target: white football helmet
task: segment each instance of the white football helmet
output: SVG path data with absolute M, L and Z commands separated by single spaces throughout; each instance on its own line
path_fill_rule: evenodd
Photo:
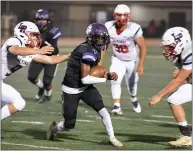
M 27 21 L 23 21 L 19 23 L 15 26 L 14 31 L 14 36 L 15 36 L 23 42 L 27 47 L 34 48 L 39 48 L 41 44 L 40 35 L 39 29 L 38 28 L 34 23 Z
M 182 27 L 175 27 L 168 29 L 163 35 L 162 39 L 163 53 L 163 54 L 167 60 L 172 61 L 176 58 L 177 55 L 181 54 L 181 51 L 182 53 L 184 47 L 186 44 L 191 42 L 191 37 L 188 30 Z
M 114 18 L 116 22 L 117 27 L 120 28 L 128 23 L 130 19 L 130 9 L 127 5 L 123 4 L 118 4 L 120 5 L 117 5 L 114 11 Z

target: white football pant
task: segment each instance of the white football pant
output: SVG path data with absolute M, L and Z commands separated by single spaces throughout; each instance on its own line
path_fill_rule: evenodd
M 2 86 L 2 93 L 1 104 L 1 108 L 6 105 L 9 104 L 13 104 L 18 111 L 20 111 L 24 108 L 26 103 L 25 102 L 25 101 L 21 96 L 19 92 L 11 86 L 5 83 L 1 82 Z
M 172 104 L 177 105 L 183 104 L 189 102 L 193 101 L 192 100 L 192 84 L 187 83 L 182 85 L 178 88 L 178 89 L 167 98 L 167 101 Z
M 124 61 L 120 60 L 114 56 L 112 56 L 111 61 L 110 72 L 116 72 L 118 75 L 118 79 L 116 81 L 112 80 L 111 81 L 111 90 L 113 99 L 120 99 L 121 93 L 121 84 L 124 74 L 125 76 L 125 77 L 127 88 L 130 94 L 130 95 L 135 96 L 137 95 L 137 89 L 138 75 L 136 71 L 137 64 L 138 62 L 134 60 L 132 61 Z

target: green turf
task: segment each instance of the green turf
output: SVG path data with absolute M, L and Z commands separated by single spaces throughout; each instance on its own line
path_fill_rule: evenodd
M 59 149 L 85 150 L 115 150 L 118 148 L 115 148 L 108 144 L 108 139 L 102 122 L 98 115 L 89 107 L 82 102 L 81 101 L 79 106 L 76 127 L 73 131 L 59 133 L 55 141 L 49 141 L 45 140 L 45 134 L 50 124 L 54 120 L 59 121 L 62 119 L 61 108 L 61 100 L 60 96 L 61 92 L 61 84 L 65 71 L 66 63 L 61 63 L 59 67 L 57 74 L 53 82 L 53 97 L 51 102 L 47 104 L 39 104 L 34 102 L 34 98 L 37 88 L 27 81 L 27 67 L 22 69 L 18 72 L 8 78 L 6 82 L 16 88 L 26 100 L 26 106 L 24 110 L 2 121 L 2 142 L 1 149 L 8 150 L 24 149 L 27 150 Z M 152 117 L 152 115 L 172 116 L 167 103 L 164 100 L 152 108 L 148 108 L 148 101 L 150 97 L 156 93 L 171 80 L 171 72 L 173 67 L 170 63 L 166 62 L 162 56 L 160 56 L 160 48 L 153 47 L 148 49 L 148 54 L 145 65 L 145 75 L 140 79 L 138 87 L 138 97 L 141 102 L 142 112 L 139 114 L 133 112 L 131 104 L 128 98 L 128 93 L 124 80 L 122 84 L 122 96 L 121 103 L 124 115 L 121 117 L 112 116 L 112 120 L 116 137 L 122 142 L 124 146 L 118 149 L 127 150 L 147 150 L 186 149 L 191 150 L 191 147 L 177 148 L 171 147 L 167 145 L 167 141 L 174 140 L 179 133 L 178 129 L 175 124 L 169 123 L 170 122 L 175 122 L 174 118 L 164 118 Z M 113 104 L 112 101 L 109 82 L 102 84 L 97 84 L 96 86 L 103 96 L 104 102 L 110 112 Z M 190 125 L 192 122 L 191 111 L 192 107 L 189 103 L 184 105 L 187 115 L 187 119 Z M 13 121 L 31 121 L 42 122 L 45 124 L 39 125 L 35 124 L 13 123 Z M 105 67 L 109 68 L 111 52 L 108 52 L 104 63 Z M 62 53 L 71 51 L 72 48 L 61 48 Z M 80 120 L 88 120 L 88 122 L 84 122 Z

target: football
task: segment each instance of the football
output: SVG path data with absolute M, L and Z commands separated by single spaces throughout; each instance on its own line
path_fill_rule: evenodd
M 89 75 L 92 76 L 100 78 L 103 78 L 105 74 L 106 70 L 103 66 L 101 66 L 97 65 L 97 66 L 92 67 L 90 71 Z

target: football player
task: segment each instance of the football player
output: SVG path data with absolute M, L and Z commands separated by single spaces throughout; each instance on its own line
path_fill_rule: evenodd
M 144 63 L 146 55 L 146 46 L 144 41 L 143 32 L 141 26 L 138 24 L 130 21 L 131 17 L 130 12 L 130 8 L 126 5 L 122 4 L 118 4 L 114 11 L 114 19 L 116 20 L 106 22 L 105 25 L 108 30 L 112 44 L 113 54 L 111 61 L 110 71 L 118 73 L 118 80 L 114 81 L 111 81 L 111 88 L 112 96 L 114 103 L 113 109 L 112 112 L 114 114 L 122 115 L 122 112 L 120 104 L 121 90 L 121 83 L 124 76 L 126 81 L 127 88 L 130 94 L 130 99 L 132 103 L 133 107 L 133 110 L 138 113 L 142 112 L 141 111 L 141 107 L 139 101 L 136 96 L 137 94 L 137 88 L 138 76 L 140 77 L 143 75 L 144 71 Z M 104 51 L 102 55 L 104 58 Z M 138 54 L 139 51 L 139 56 Z
M 97 89 L 92 84 L 97 83 L 105 82 L 108 80 L 117 80 L 117 75 L 115 72 L 105 73 L 104 78 L 100 78 L 89 75 L 90 68 L 96 66 L 100 60 L 101 56 L 101 51 L 105 49 L 105 48 L 109 43 L 109 35 L 107 30 L 105 26 L 101 24 L 94 23 L 94 24 L 89 25 L 86 31 L 86 42 L 79 45 L 74 49 L 69 60 L 63 82 L 62 81 L 63 99 L 63 113 L 64 121 L 59 122 L 58 124 L 55 122 L 52 123 L 47 133 L 46 138 L 51 141 L 55 136 L 58 131 L 68 131 L 74 129 L 76 121 L 77 111 L 78 106 L 80 99 L 84 101 L 87 105 L 92 107 L 101 117 L 112 145 L 118 147 L 122 146 L 122 143 L 118 141 L 115 137 L 110 115 L 104 105 L 102 97 Z
M 167 98 L 167 101 L 169 105 L 175 119 L 179 126 L 180 134 L 181 134 L 179 138 L 175 141 L 170 141 L 169 144 L 175 146 L 181 146 L 192 145 L 192 140 L 191 133 L 186 120 L 184 109 L 182 105 L 185 103 L 193 101 L 192 100 L 192 43 L 190 35 L 188 30 L 182 27 L 174 27 L 169 29 L 164 33 L 162 38 L 163 54 L 166 59 L 170 61 L 176 66 L 177 70 L 175 69 L 173 73 L 173 80 L 163 89 L 157 94 L 150 99 L 149 105 L 152 106 L 159 102 L 164 96 L 169 95 Z
M 58 65 L 56 64 L 51 64 L 53 65 L 47 64 L 37 63 L 36 61 L 32 61 L 29 67 L 28 74 L 28 79 L 31 83 L 35 84 L 38 88 L 38 92 L 36 95 L 36 101 L 39 101 L 39 103 L 43 103 L 49 101 L 50 101 L 52 94 L 52 81 L 54 77 L 56 74 Z M 54 26 L 53 25 L 50 19 L 50 16 L 47 10 L 41 9 L 37 11 L 35 15 L 35 23 L 38 27 L 40 31 L 40 35 L 42 40 L 42 44 L 41 47 L 48 45 L 54 47 L 54 51 L 50 54 L 48 55 L 57 55 L 59 54 L 59 50 L 57 44 L 58 39 L 61 35 L 61 33 L 60 29 Z M 43 83 L 38 77 L 42 70 L 43 69 L 44 69 L 43 79 Z M 41 99 L 42 97 L 42 100 L 39 99 Z
M 39 48 L 41 44 L 40 36 L 39 38 L 40 33 L 37 26 L 34 23 L 26 21 L 23 21 L 16 25 L 14 29 L 14 36 L 8 39 L 4 44 L 1 49 L 2 53 L 2 61 L 1 65 L 2 69 L 1 81 L 2 85 L 2 93 L 1 104 L 2 102 L 3 106 L 1 109 L 1 120 L 17 112 L 22 110 L 25 106 L 25 101 L 22 97 L 18 91 L 11 86 L 3 82 L 4 78 L 5 79 L 13 73 L 25 66 L 29 64 L 32 60 L 34 60 L 38 62 L 49 64 L 56 64 L 67 60 L 69 56 L 68 55 L 58 56 L 47 56 L 47 54 L 51 54 L 52 53 L 54 48 L 49 46 L 42 47 L 40 50 Z

